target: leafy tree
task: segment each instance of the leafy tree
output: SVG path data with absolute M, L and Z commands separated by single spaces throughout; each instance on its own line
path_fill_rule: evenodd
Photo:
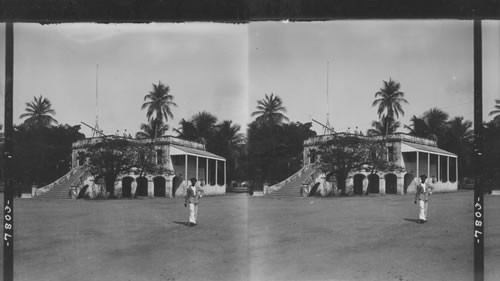
M 23 124 L 19 126 L 15 126 L 13 134 L 13 179 L 23 191 L 30 191 L 33 183 L 40 187 L 54 181 L 68 172 L 71 167 L 71 163 L 72 143 L 85 137 L 80 131 L 80 125 L 76 126 L 62 125 L 50 127 L 34 127 Z
M 385 120 L 380 119 L 388 125 L 384 125 L 386 130 L 385 135 L 388 135 L 389 129 L 393 126 L 389 125 L 389 124 L 394 122 L 398 118 L 400 114 L 404 116 L 404 111 L 401 104 L 405 103 L 408 104 L 408 101 L 404 97 L 404 93 L 400 91 L 401 84 L 391 79 L 388 81 L 383 81 L 384 85 L 385 86 L 375 93 L 375 99 L 372 105 L 373 107 L 377 106 L 378 108 L 377 112 L 380 118 L 385 112 Z
M 388 117 L 384 115 L 383 115 L 380 121 L 372 121 L 372 128 L 367 130 L 367 135 L 372 136 L 380 136 L 384 135 L 389 134 L 389 135 L 393 133 L 399 128 L 401 124 L 399 121 L 393 122 L 388 122 Z M 387 125 L 390 125 L 390 127 L 386 128 Z
M 484 133 L 483 144 L 483 151 L 488 153 L 483 153 L 482 177 L 484 178 L 484 185 L 487 189 L 491 189 L 500 187 L 500 166 L 497 164 L 500 163 L 500 123 L 496 121 L 499 119 L 497 118 L 492 120 L 485 124 L 483 132 Z
M 34 96 L 34 100 L 26 103 L 25 113 L 21 114 L 19 118 L 26 118 L 23 123 L 27 126 L 46 127 L 59 123 L 51 115 L 55 115 L 55 111 L 52 107 L 51 102 L 46 98 L 39 96 L 38 98 Z
M 286 113 L 286 109 L 283 105 L 282 99 L 278 96 L 271 93 L 271 95 L 265 94 L 265 98 L 261 100 L 257 101 L 257 110 L 250 115 L 253 117 L 257 116 L 255 121 L 259 124 L 276 125 L 281 125 L 285 121 L 289 121 L 288 117 L 283 114 Z
M 213 153 L 217 154 L 226 158 L 227 178 L 229 182 L 236 178 L 236 170 L 241 164 L 238 160 L 242 155 L 242 144 L 244 140 L 244 135 L 238 131 L 240 131 L 240 125 L 236 124 L 232 124 L 232 121 L 225 120 L 215 126 L 215 132 L 207 144 L 207 150 Z
M 319 152 L 320 169 L 329 176 L 334 175 L 342 195 L 346 193 L 346 180 L 349 174 L 356 171 L 368 171 L 372 174 L 382 171 L 395 171 L 403 169 L 393 162 L 387 161 L 387 154 L 386 143 L 383 141 L 376 141 L 363 137 L 346 134 L 337 134 L 324 143 L 319 148 Z
M 114 195 L 114 184 L 118 176 L 122 173 L 126 173 L 133 169 L 139 169 L 142 175 L 146 173 L 159 174 L 164 173 L 161 167 L 154 163 L 155 152 L 152 146 L 144 146 L 133 141 L 121 138 L 103 138 L 102 140 L 91 147 L 87 151 L 88 161 L 86 165 L 92 176 L 97 179 L 102 178 L 105 184 L 107 190 L 112 198 Z
M 160 81 L 159 80 L 158 85 L 153 84 L 153 90 L 148 93 L 144 98 L 144 102 L 141 109 L 147 109 L 147 115 L 148 121 L 155 120 L 159 124 L 165 124 L 168 122 L 168 118 L 173 118 L 172 107 L 176 107 L 177 105 L 174 101 L 173 103 L 174 96 L 169 93 L 171 88 Z M 156 131 L 154 139 L 159 134 Z M 156 128 L 158 129 L 161 127 L 157 126 Z
M 216 127 L 217 119 L 213 114 L 203 111 L 193 116 L 189 122 L 184 119 L 180 121 L 181 128 L 175 130 L 178 134 L 179 137 L 188 140 L 200 142 L 206 144 L 208 143 L 210 139 L 214 137 Z
M 442 138 L 445 131 L 449 115 L 445 112 L 438 108 L 431 108 L 423 113 L 423 117 L 419 118 L 415 116 L 411 119 L 412 124 L 409 126 L 404 127 L 409 130 L 411 135 L 430 139 L 438 141 Z
M 298 122 L 294 122 L 280 126 L 262 126 L 259 122 L 255 121 L 249 125 L 248 134 L 248 170 L 250 178 L 258 178 L 271 184 L 278 182 L 285 179 L 302 167 L 302 161 L 303 141 L 317 134 L 311 130 L 312 124 L 308 123 L 303 124 Z
M 168 130 L 169 128 L 168 124 L 163 124 L 157 120 L 155 119 L 146 124 L 141 124 L 141 131 L 137 132 L 136 134 L 136 138 L 141 139 L 155 139 L 155 137 L 160 137 L 164 135 Z
M 495 109 L 490 112 L 489 115 L 489 116 L 493 116 L 495 118 L 499 116 L 500 116 L 500 99 L 496 99 L 495 102 L 496 104 L 494 105 Z
M 455 117 L 455 118 L 447 122 L 445 128 L 440 144 L 442 148 L 458 155 L 458 168 L 460 177 L 463 177 L 472 175 L 472 164 L 473 142 L 473 138 L 472 121 L 463 121 L 463 117 Z

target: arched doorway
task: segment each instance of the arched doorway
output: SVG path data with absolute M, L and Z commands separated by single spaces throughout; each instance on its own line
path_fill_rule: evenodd
M 404 180 L 404 194 L 408 194 L 407 193 L 408 188 L 414 179 L 416 177 L 411 173 L 407 173 L 406 175 L 405 173 Z
M 370 174 L 368 177 L 368 192 L 371 193 L 379 193 L 379 176 L 375 174 Z
M 363 193 L 363 181 L 365 177 L 365 175 L 361 174 L 357 174 L 353 176 L 354 188 L 354 194 L 357 195 L 362 195 Z
M 172 187 L 172 197 L 175 197 L 176 190 L 177 190 L 183 181 L 183 178 L 180 176 L 176 176 L 173 178 Z
M 137 183 L 137 187 L 136 194 L 138 196 L 148 196 L 148 182 L 147 178 L 143 177 L 140 177 L 136 179 Z
M 154 197 L 165 197 L 166 193 L 166 182 L 165 178 L 164 178 L 160 176 L 153 178 L 154 190 Z
M 389 173 L 391 174 L 387 174 L 384 176 L 385 180 L 385 184 L 386 194 L 397 194 L 397 177 L 395 174 Z
M 132 197 L 131 190 L 131 185 L 134 179 L 131 177 L 126 177 L 122 178 L 122 197 L 125 198 L 130 198 Z

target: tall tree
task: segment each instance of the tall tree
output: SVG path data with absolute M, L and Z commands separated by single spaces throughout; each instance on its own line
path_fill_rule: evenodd
M 251 116 L 253 117 L 257 116 L 256 120 L 258 124 L 275 125 L 281 125 L 285 121 L 289 121 L 288 117 L 283 114 L 286 113 L 286 109 L 283 105 L 282 99 L 278 96 L 272 93 L 269 95 L 265 94 L 265 98 L 261 100 L 257 101 L 256 111 L 252 112 Z
M 141 124 L 140 131 L 136 133 L 136 138 L 143 139 L 153 139 L 156 137 L 160 137 L 164 135 L 168 130 L 169 127 L 168 124 L 162 124 L 157 120 L 156 119 L 151 121 L 147 124 Z
M 377 112 L 380 119 L 385 112 L 386 120 L 385 120 L 386 124 L 387 122 L 385 135 L 387 135 L 391 126 L 388 124 L 395 122 L 400 115 L 404 115 L 404 111 L 402 107 L 402 103 L 408 104 L 408 101 L 404 97 L 404 93 L 400 91 L 401 84 L 391 79 L 390 78 L 388 82 L 383 80 L 384 87 L 374 94 L 376 98 L 372 104 L 373 107 L 377 106 L 378 108 Z
M 447 123 L 449 116 L 449 114 L 438 108 L 431 108 L 423 113 L 423 115 L 421 118 L 413 116 L 411 120 L 412 124 L 404 127 L 409 130 L 411 135 L 430 139 L 438 141 L 443 138 L 444 133 L 446 130 Z
M 50 183 L 67 173 L 71 167 L 71 163 L 72 143 L 77 140 L 85 138 L 83 134 L 79 132 L 80 126 L 61 125 L 49 127 L 34 127 L 23 124 L 14 128 L 14 153 L 13 163 L 14 167 L 12 176 L 17 184 L 25 191 L 30 191 L 33 183 L 40 187 Z
M 472 122 L 467 120 L 465 122 L 463 117 L 456 117 L 446 123 L 443 134 L 440 141 L 441 148 L 454 153 L 458 155 L 458 164 L 459 174 L 461 178 L 472 175 L 472 165 L 473 143 L 473 137 Z
M 496 99 L 495 102 L 496 104 L 494 105 L 495 109 L 490 112 L 489 115 L 489 116 L 493 116 L 494 119 L 500 116 L 500 99 Z
M 40 95 L 38 98 L 34 96 L 34 100 L 26 103 L 25 113 L 21 114 L 19 118 L 28 118 L 24 120 L 24 124 L 28 126 L 46 127 L 52 126 L 50 125 L 59 123 L 51 115 L 55 115 L 55 111 L 52 107 L 51 103 L 48 99 L 43 97 Z
M 393 133 L 399 128 L 401 124 L 399 121 L 393 122 L 392 123 L 388 122 L 387 118 L 384 114 L 381 119 L 378 121 L 372 121 L 372 128 L 367 130 L 367 135 L 374 136 L 379 136 L 389 134 L 389 135 Z M 390 125 L 390 128 L 386 128 L 387 125 Z
M 181 127 L 175 130 L 181 138 L 188 140 L 197 141 L 202 143 L 207 144 L 214 134 L 217 121 L 217 117 L 208 112 L 204 111 L 196 114 L 189 120 L 182 119 L 180 122 Z
M 240 131 L 240 125 L 231 123 L 233 121 L 224 120 L 223 122 L 216 125 L 215 128 L 215 133 L 207 144 L 207 150 L 213 153 L 217 154 L 226 158 L 227 170 L 227 180 L 230 182 L 237 177 L 237 170 L 241 165 L 239 158 L 242 157 L 242 148 L 244 140 L 244 135 Z
M 171 88 L 160 81 L 159 80 L 158 85 L 153 84 L 153 90 L 148 93 L 144 98 L 144 102 L 141 109 L 147 109 L 146 115 L 149 121 L 154 120 L 161 124 L 165 124 L 168 122 L 168 118 L 173 118 L 172 107 L 176 107 L 177 105 L 174 101 L 173 103 L 174 96 L 169 93 Z M 158 134 L 158 132 L 155 133 L 155 139 Z
M 432 108 L 425 112 L 424 111 L 423 117 L 428 127 L 430 135 L 433 139 L 439 140 L 440 137 L 442 137 L 449 117 L 448 113 L 447 113 L 442 110 L 438 108 Z

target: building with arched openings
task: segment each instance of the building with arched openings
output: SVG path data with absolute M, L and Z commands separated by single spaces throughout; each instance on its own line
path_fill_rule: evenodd
M 412 136 L 400 133 L 393 134 L 386 137 L 378 136 L 365 136 L 346 133 L 338 133 L 312 137 L 304 141 L 303 156 L 303 167 L 293 175 L 281 182 L 266 188 L 265 193 L 278 196 L 286 195 L 291 196 L 306 196 L 314 194 L 319 190 L 321 194 L 325 195 L 333 190 L 335 182 L 327 179 L 328 175 L 322 172 L 315 164 L 320 158 L 320 147 L 339 135 L 361 138 L 369 143 L 383 143 L 383 148 L 388 150 L 384 154 L 388 161 L 393 163 L 402 168 L 395 171 L 378 171 L 374 173 L 365 170 L 351 171 L 346 180 L 346 193 L 357 195 L 368 193 L 383 194 L 402 194 L 415 193 L 417 181 L 420 175 L 425 174 L 428 178 L 428 183 L 432 184 L 435 192 L 452 192 L 458 190 L 458 174 L 457 155 L 437 147 L 436 141 Z
M 158 197 L 169 197 L 184 196 L 190 178 L 197 178 L 206 195 L 226 194 L 226 159 L 213 153 L 208 152 L 203 144 L 191 141 L 181 139 L 171 136 L 164 136 L 155 139 L 154 143 L 151 139 L 125 139 L 136 144 L 152 145 L 155 152 L 154 163 L 160 166 L 171 173 L 149 175 L 141 176 L 139 172 L 133 169 L 127 173 L 121 174 L 117 179 L 115 183 L 115 196 L 119 198 L 124 198 L 137 196 Z M 83 139 L 73 143 L 72 152 L 72 170 L 77 170 L 84 165 L 86 152 L 89 147 L 99 142 L 104 138 L 122 138 L 117 136 L 107 136 Z M 81 180 L 81 185 L 87 185 L 91 193 L 99 183 L 94 182 L 93 177 L 89 176 Z
M 414 193 L 416 186 L 416 179 L 420 175 L 425 174 L 436 192 L 449 192 L 458 190 L 458 174 L 457 155 L 437 147 L 436 141 L 400 133 L 396 133 L 386 137 L 378 136 L 356 136 L 373 142 L 384 141 L 387 152 L 388 161 L 393 162 L 402 168 L 402 171 L 394 171 L 378 172 L 374 174 L 363 171 L 352 172 L 347 179 L 347 187 L 351 189 L 354 194 L 363 194 L 368 187 L 370 193 L 389 194 L 401 194 Z M 331 139 L 335 135 L 323 135 L 310 138 L 304 142 L 303 159 L 304 166 L 314 163 L 318 156 L 319 146 Z

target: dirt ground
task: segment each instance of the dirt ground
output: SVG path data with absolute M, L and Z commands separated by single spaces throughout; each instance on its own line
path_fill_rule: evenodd
M 432 280 L 473 280 L 473 191 L 461 191 L 456 193 L 434 194 L 431 200 L 428 224 L 416 224 L 417 208 L 411 195 L 395 195 L 341 198 L 303 198 L 277 199 L 249 196 L 242 194 L 203 198 L 200 206 L 199 225 L 191 228 L 185 225 L 188 215 L 181 198 L 169 198 L 97 201 L 79 200 L 54 200 L 50 201 L 19 199 L 15 201 L 15 280 L 59 281 L 78 280 L 112 281 L 173 280 L 375 280 Z M 500 269 L 497 265 L 500 261 L 500 196 L 485 195 L 486 217 L 485 264 L 486 280 L 500 280 Z

